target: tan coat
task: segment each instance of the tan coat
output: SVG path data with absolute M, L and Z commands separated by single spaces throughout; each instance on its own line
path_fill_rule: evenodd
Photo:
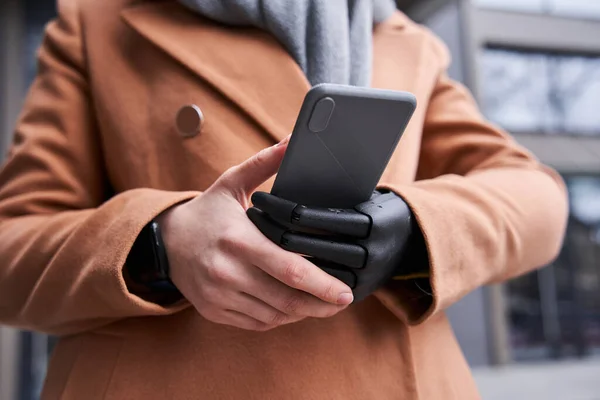
M 443 310 L 479 285 L 514 277 L 549 262 L 560 249 L 568 209 L 562 180 L 515 143 L 508 135 L 484 121 L 467 91 L 446 76 L 449 57 L 440 40 L 399 13 L 375 29 L 373 86 L 416 93 L 419 107 L 381 182 L 403 196 L 414 210 L 425 235 L 431 258 L 433 299 L 417 290 L 412 282 L 401 282 L 327 320 L 312 319 L 259 334 L 208 323 L 186 304 L 166 309 L 129 294 L 120 271 L 139 229 L 164 209 L 201 193 L 224 171 L 289 134 L 309 84 L 297 65 L 271 36 L 253 29 L 226 28 L 203 19 L 173 1 L 89 0 L 60 0 L 58 19 L 49 25 L 40 54 L 40 71 L 27 99 L 17 127 L 14 145 L 0 176 L 0 323 L 64 335 L 52 358 L 43 399 L 361 399 L 478 399 L 478 393 Z M 173 125 L 178 109 L 189 102 L 200 106 L 207 120 L 200 135 L 183 139 Z

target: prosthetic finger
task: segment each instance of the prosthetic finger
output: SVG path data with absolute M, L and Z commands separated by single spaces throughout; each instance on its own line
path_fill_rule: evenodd
M 248 210 L 248 216 L 261 232 L 272 241 L 281 247 L 289 251 L 304 255 L 339 264 L 351 268 L 359 269 L 365 265 L 367 257 L 367 252 L 363 247 L 356 244 L 335 241 L 305 234 L 287 231 L 282 225 L 272 219 L 264 212 L 254 207 Z
M 253 223 L 266 237 L 279 246 L 281 246 L 282 242 L 283 236 L 287 231 L 285 227 L 281 225 L 274 220 L 268 215 L 261 210 L 255 207 L 250 207 L 246 213 L 248 217 Z
M 325 272 L 343 282 L 347 285 L 352 289 L 356 288 L 358 280 L 357 276 L 355 272 L 349 269 L 327 261 L 316 259 L 311 259 L 312 262 L 319 267 Z
M 298 205 L 297 203 L 287 200 L 281 198 L 265 192 L 255 192 L 251 198 L 253 205 L 269 215 L 271 218 L 288 223 L 292 223 L 292 217 L 294 211 Z
M 354 210 L 320 208 L 303 206 L 295 203 L 264 192 L 257 192 L 252 197 L 252 201 L 255 207 L 260 209 L 276 220 L 296 226 L 304 230 L 314 230 L 325 231 L 332 234 L 343 235 L 358 238 L 366 238 L 369 234 L 371 226 L 371 221 L 368 216 Z

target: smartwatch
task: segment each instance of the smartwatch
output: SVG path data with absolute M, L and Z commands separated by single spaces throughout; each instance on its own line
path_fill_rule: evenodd
M 130 281 L 138 286 L 142 286 L 148 289 L 152 292 L 157 292 L 180 293 L 169 277 L 169 264 L 165 246 L 163 240 L 159 223 L 152 219 L 142 230 L 136 239 L 131 249 L 125 264 L 125 270 Z

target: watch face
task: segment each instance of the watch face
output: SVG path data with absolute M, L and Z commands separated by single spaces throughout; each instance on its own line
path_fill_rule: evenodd
M 154 221 L 142 229 L 130 251 L 126 264 L 128 275 L 136 283 L 144 285 L 154 291 L 178 291 L 170 280 L 169 275 L 168 261 L 166 255 L 166 250 L 160 234 L 160 226 Z
M 161 231 L 158 222 L 152 221 L 150 225 L 153 243 L 157 276 L 158 280 L 163 280 L 170 281 L 169 270 L 169 265 L 165 246 L 162 237 Z

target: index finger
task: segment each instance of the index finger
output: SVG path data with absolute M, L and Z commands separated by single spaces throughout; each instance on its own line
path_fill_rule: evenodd
M 327 273 L 306 259 L 299 255 L 282 249 L 263 236 L 255 227 L 257 235 L 253 235 L 253 243 L 249 247 L 249 262 L 290 287 L 309 293 L 326 302 L 341 305 L 352 304 L 353 298 L 352 290 L 345 284 Z

